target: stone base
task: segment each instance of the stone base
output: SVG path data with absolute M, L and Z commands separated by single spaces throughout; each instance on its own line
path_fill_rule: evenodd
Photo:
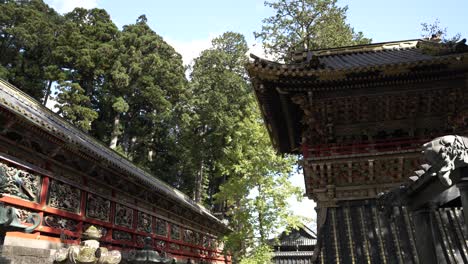
M 0 264 L 49 264 L 53 263 L 53 254 L 55 250 L 25 247 L 4 245 L 0 247 Z

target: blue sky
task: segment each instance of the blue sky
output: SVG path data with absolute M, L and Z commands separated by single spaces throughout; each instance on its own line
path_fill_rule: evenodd
M 78 6 L 88 8 L 99 7 L 107 10 L 116 24 L 120 27 L 127 24 L 134 23 L 141 14 L 145 14 L 151 27 L 177 50 L 184 58 L 186 65 L 203 50 L 209 47 L 211 39 L 227 31 L 234 31 L 244 34 L 251 47 L 251 52 L 262 55 L 261 44 L 255 42 L 252 32 L 261 30 L 261 20 L 273 13 L 263 5 L 264 0 L 127 0 L 44 0 L 50 5 L 60 12 L 67 12 Z M 468 5 L 468 0 L 385 0 L 339 0 L 338 5 L 343 6 L 348 5 L 348 22 L 358 31 L 362 31 L 366 37 L 372 38 L 374 42 L 379 42 L 419 38 L 421 34 L 421 22 L 433 23 L 437 17 L 443 27 L 447 27 L 449 36 L 459 33 L 464 37 L 468 37 L 467 17 Z M 314 202 L 305 200 L 301 203 L 291 201 L 291 207 L 297 213 L 305 216 L 315 218 Z M 291 178 L 294 184 L 303 188 L 304 184 L 303 175 L 296 174 Z
M 256 43 L 253 36 L 253 31 L 259 31 L 261 27 L 261 20 L 272 14 L 271 10 L 263 5 L 264 0 L 171 0 L 68 0 L 45 0 L 52 6 L 61 12 L 69 11 L 76 6 L 104 8 L 109 12 L 113 20 L 119 27 L 135 22 L 139 15 L 145 14 L 151 27 L 171 44 L 184 56 L 186 64 L 201 51 L 210 46 L 210 40 L 226 31 L 234 31 L 244 34 L 249 44 L 253 47 L 252 52 L 261 53 L 260 44 Z M 419 38 L 421 33 L 421 22 L 433 22 L 437 18 L 441 21 L 441 25 L 448 28 L 448 34 L 453 35 L 460 32 L 463 37 L 468 37 L 468 27 L 466 27 L 466 13 L 468 9 L 468 0 L 394 0 L 390 1 L 376 0 L 338 0 L 338 5 L 343 6 L 348 5 L 348 22 L 358 31 L 364 32 L 365 36 L 372 38 L 374 42 Z

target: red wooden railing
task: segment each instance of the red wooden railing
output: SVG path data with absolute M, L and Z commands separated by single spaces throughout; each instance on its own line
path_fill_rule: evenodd
M 156 219 L 160 218 L 156 211 L 152 212 L 144 211 L 145 214 L 151 215 L 152 223 L 152 233 L 143 232 L 137 229 L 137 218 L 139 210 L 138 205 L 125 205 L 133 210 L 133 220 L 132 229 L 114 224 L 114 216 L 116 203 L 123 204 L 116 199 L 114 191 L 109 200 L 111 204 L 109 221 L 104 221 L 88 217 L 86 214 L 86 208 L 88 193 L 99 196 L 99 193 L 93 193 L 86 185 L 82 188 L 75 184 L 72 188 L 79 188 L 81 193 L 80 210 L 75 213 L 52 207 L 48 204 L 48 200 L 49 189 L 51 181 L 61 182 L 53 176 L 45 173 L 41 170 L 32 170 L 30 166 L 26 167 L 19 162 L 4 157 L 0 157 L 0 162 L 8 166 L 33 173 L 39 175 L 41 179 L 41 185 L 37 201 L 30 201 L 13 196 L 5 195 L 0 198 L 0 202 L 31 212 L 39 213 L 43 218 L 48 215 L 56 216 L 63 219 L 75 221 L 77 223 L 74 231 L 47 226 L 43 221 L 34 234 L 26 234 L 15 232 L 8 235 L 47 240 L 53 242 L 63 242 L 73 244 L 77 244 L 86 225 L 93 225 L 106 228 L 107 232 L 99 241 L 104 244 L 109 248 L 125 250 L 142 248 L 143 244 L 139 243 L 138 236 L 147 237 L 152 237 L 155 249 L 161 249 L 171 254 L 176 257 L 188 258 L 208 261 L 214 263 L 225 263 L 224 255 L 221 250 L 213 248 L 211 245 L 205 246 L 198 244 L 188 243 L 184 241 L 184 230 L 189 230 L 196 232 L 191 228 L 184 227 L 179 223 L 174 223 L 167 219 L 163 219 L 167 222 L 167 235 L 163 236 L 156 234 L 155 230 L 156 224 Z M 112 235 L 113 231 L 122 231 L 131 234 L 131 240 L 126 241 L 114 239 Z M 180 226 L 180 239 L 175 239 L 171 238 L 171 227 L 175 225 Z M 201 236 L 200 238 L 202 242 L 204 235 L 208 240 L 213 241 L 215 237 L 198 232 Z M 69 239 L 65 241 L 59 240 L 61 235 L 66 235 Z M 161 248 L 157 243 L 159 241 L 165 241 L 165 247 Z M 178 249 L 171 248 L 170 244 L 177 245 Z M 83 181 L 85 185 L 87 181 Z M 201 253 L 193 252 L 197 251 Z

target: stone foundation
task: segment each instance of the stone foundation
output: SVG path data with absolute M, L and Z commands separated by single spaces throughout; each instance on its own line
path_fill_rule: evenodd
M 35 248 L 24 247 L 3 245 L 0 249 L 0 264 L 49 264 L 53 263 L 53 254 L 55 250 Z

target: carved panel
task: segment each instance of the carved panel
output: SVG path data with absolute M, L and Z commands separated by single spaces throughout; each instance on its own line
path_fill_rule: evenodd
M 41 176 L 10 166 L 0 162 L 0 192 L 6 194 L 14 196 L 31 201 L 38 202 L 41 185 Z
M 398 181 L 401 179 L 402 175 L 401 176 L 402 171 L 401 170 L 402 164 L 400 164 L 400 159 L 396 158 L 391 158 L 387 159 L 378 159 L 374 161 L 374 172 L 376 180 L 376 182 L 381 183 L 390 183 Z
M 134 210 L 130 208 L 117 203 L 116 205 L 115 214 L 115 218 L 114 222 L 116 225 L 123 226 L 128 228 L 132 228 L 133 222 L 133 214 Z
M 175 250 L 180 250 L 180 246 L 179 245 L 174 243 L 170 243 L 169 246 L 170 249 Z
M 175 225 L 172 224 L 171 227 L 171 239 L 178 240 L 180 240 L 181 239 L 180 228 L 179 226 Z
M 191 248 L 188 246 L 182 246 L 182 251 L 189 252 L 191 252 Z
M 193 231 L 186 229 L 185 228 L 184 233 L 183 241 L 187 243 L 193 244 L 195 240 L 195 236 Z
M 151 233 L 152 229 L 152 218 L 151 216 L 147 214 L 142 212 L 138 212 L 138 216 L 137 229 L 139 231 L 148 232 L 146 233 Z
M 19 219 L 21 223 L 26 223 L 28 221 L 28 217 L 33 213 L 36 213 L 34 212 L 29 210 L 16 208 L 17 212 L 18 218 Z
M 351 181 L 350 172 L 351 167 L 349 167 L 347 162 L 342 162 L 338 163 L 332 163 L 331 172 L 334 182 L 337 186 L 342 186 L 349 185 Z
M 351 173 L 353 184 L 362 184 L 369 183 L 369 177 L 368 179 L 369 173 L 369 162 L 366 160 L 357 160 L 359 161 L 354 161 L 352 162 Z
M 209 248 L 210 244 L 210 240 L 209 237 L 205 236 L 203 236 L 203 247 L 205 248 Z
M 136 237 L 136 239 L 137 245 L 142 246 L 146 245 L 145 244 L 145 238 L 147 237 L 139 235 Z M 151 244 L 152 246 L 152 241 Z
M 166 247 L 166 241 L 162 240 L 156 240 L 156 247 L 160 249 L 165 249 Z
M 210 240 L 210 248 L 212 249 L 216 249 L 218 244 L 216 239 L 212 238 Z
M 111 202 L 108 200 L 96 195 L 89 193 L 88 192 L 88 196 L 86 210 L 86 216 L 89 217 L 108 222 L 110 217 L 110 208 Z
M 118 240 L 122 240 L 131 241 L 132 239 L 132 235 L 130 233 L 114 229 L 112 233 L 112 235 L 113 239 Z
M 73 232 L 77 231 L 77 227 L 79 223 L 77 221 L 70 219 L 63 218 L 59 216 L 53 215 L 47 215 L 43 217 L 43 222 L 45 226 L 52 227 L 52 228 L 68 230 Z
M 72 212 L 79 213 L 80 210 L 81 192 L 80 190 L 67 184 L 55 180 L 51 180 L 49 190 L 48 206 Z
M 155 222 L 156 220 L 155 232 L 157 235 L 164 236 L 166 237 L 167 235 L 168 225 L 166 221 L 162 219 L 158 218 L 156 218 Z
M 203 244 L 202 243 L 202 238 L 201 240 L 202 235 L 200 233 L 196 232 L 195 231 L 194 240 L 194 244 L 199 245 Z

